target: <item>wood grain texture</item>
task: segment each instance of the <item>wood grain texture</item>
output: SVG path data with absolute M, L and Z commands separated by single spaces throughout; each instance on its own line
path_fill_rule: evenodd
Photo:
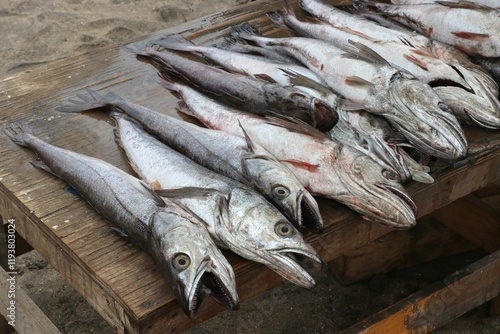
M 457 232 L 488 252 L 494 252 L 500 248 L 500 211 L 488 205 L 475 196 L 469 195 L 458 199 L 444 207 L 439 209 L 432 213 L 433 217 Z
M 46 173 L 33 167 L 29 162 L 36 159 L 32 152 L 17 147 L 0 132 L 0 214 L 6 218 L 15 218 L 18 222 L 18 231 L 113 327 L 117 333 L 154 333 L 179 332 L 224 310 L 211 299 L 205 302 L 197 319 L 190 322 L 183 313 L 150 256 L 117 235 L 92 208 L 70 191 L 65 183 Z M 64 114 L 53 111 L 56 105 L 67 101 L 88 88 L 102 92 L 111 90 L 125 98 L 153 109 L 178 117 L 174 108 L 178 100 L 158 85 L 155 68 L 138 60 L 117 45 L 77 56 L 5 78 L 0 83 L 0 123 L 5 124 L 18 120 L 25 120 L 41 138 L 55 145 L 105 160 L 128 172 L 132 172 L 113 139 L 113 122 L 105 115 L 98 112 L 79 114 Z M 470 156 L 463 161 L 452 163 L 437 161 L 433 167 L 436 182 L 431 185 L 408 184 L 409 193 L 414 197 L 422 216 L 487 184 L 499 179 L 500 147 L 500 132 L 470 129 L 466 133 L 470 146 Z M 320 199 L 320 206 L 327 227 L 322 235 L 306 234 L 307 238 L 319 252 L 326 263 L 391 231 L 389 228 L 366 222 L 357 214 L 337 203 Z M 229 33 L 229 26 L 247 21 L 257 26 L 265 35 L 282 36 L 288 33 L 278 28 L 265 16 L 266 12 L 281 8 L 281 1 L 255 1 L 225 12 L 196 20 L 153 35 L 157 39 L 162 33 L 171 32 L 181 33 L 196 43 L 209 43 L 218 41 Z M 230 253 L 229 258 L 235 269 L 240 298 L 243 302 L 283 283 L 283 279 L 263 266 L 246 261 Z M 136 41 L 134 45 L 141 45 L 145 41 Z M 293 7 L 298 8 L 297 1 L 293 1 Z
M 19 286 L 16 286 L 14 290 L 14 297 L 10 298 L 6 292 L 10 290 L 10 282 L 6 279 L 15 278 L 15 274 L 14 276 L 7 274 L 5 270 L 0 267 L 0 291 L 3 291 L 0 295 L 0 314 L 4 316 L 11 315 L 11 311 L 7 309 L 12 307 L 14 319 L 8 318 L 9 321 L 13 321 L 15 332 L 21 334 L 31 334 L 35 333 L 46 334 L 58 334 L 60 332 L 31 299 Z M 8 326 L 3 329 L 8 330 Z M 4 333 L 10 333 L 6 331 Z
M 341 284 L 345 285 L 369 278 L 377 273 L 385 273 L 397 268 L 403 268 L 412 266 L 477 248 L 473 243 L 429 217 L 425 217 L 419 220 L 414 228 L 404 231 L 394 231 L 376 239 L 367 245 L 339 257 L 328 263 L 329 267 Z
M 470 310 L 496 297 L 500 292 L 500 250 L 484 258 L 449 276 L 442 281 L 430 286 L 376 314 L 340 333 L 343 334 L 399 334 L 406 333 L 417 334 L 427 333 L 465 313 Z

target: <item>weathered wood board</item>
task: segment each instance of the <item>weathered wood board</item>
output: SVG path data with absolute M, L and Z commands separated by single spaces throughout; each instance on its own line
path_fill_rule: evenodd
M 150 257 L 115 233 L 92 208 L 68 190 L 68 186 L 51 175 L 35 168 L 29 163 L 36 158 L 30 151 L 21 149 L 9 141 L 2 132 L 0 136 L 0 214 L 6 219 L 16 219 L 17 231 L 64 276 L 67 281 L 120 333 L 156 333 L 179 332 L 224 310 L 212 300 L 206 301 L 197 319 L 190 322 L 182 312 Z M 89 88 L 99 91 L 112 90 L 127 99 L 153 109 L 177 116 L 174 109 L 178 101 L 157 84 L 155 68 L 139 61 L 117 45 L 74 57 L 5 78 L 0 83 L 0 123 L 5 124 L 21 119 L 26 121 L 40 137 L 55 145 L 105 160 L 127 171 L 131 170 L 113 138 L 113 122 L 100 112 L 92 112 L 82 115 L 57 113 L 53 108 Z M 467 129 L 467 137 L 470 143 L 470 155 L 468 159 L 453 163 L 436 162 L 433 174 L 437 181 L 431 185 L 410 183 L 407 188 L 419 207 L 419 216 L 424 215 L 500 178 L 500 132 Z M 352 249 L 357 248 L 387 233 L 390 229 L 362 220 L 359 215 L 332 201 L 319 200 L 326 226 L 323 235 L 307 235 L 308 239 L 327 262 Z M 230 26 L 248 21 L 260 28 L 265 35 L 279 36 L 287 33 L 277 28 L 266 17 L 264 13 L 281 8 L 280 1 L 257 1 L 215 15 L 190 22 L 163 32 L 179 32 L 198 43 L 211 43 L 228 34 Z M 232 254 L 228 254 L 237 276 L 238 291 L 242 301 L 250 299 L 282 283 L 281 278 L 263 266 L 243 260 Z M 161 32 L 151 37 L 158 38 Z M 292 3 L 297 8 L 297 0 Z
M 490 300 L 499 294 L 500 290 L 500 251 L 497 251 L 438 282 L 408 297 L 346 330 L 340 333 L 345 334 L 353 334 L 358 333 L 373 334 L 428 333 L 442 325 L 454 319 L 468 311 Z

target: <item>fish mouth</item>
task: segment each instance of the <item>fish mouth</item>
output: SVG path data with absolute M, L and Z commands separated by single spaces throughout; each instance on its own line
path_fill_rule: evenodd
M 313 104 L 313 117 L 316 128 L 322 132 L 326 132 L 332 129 L 337 123 L 339 119 L 338 115 L 334 107 L 318 99 L 314 99 Z
M 286 249 L 280 249 L 268 250 L 270 257 L 271 257 L 267 264 L 268 267 L 276 272 L 289 281 L 299 286 L 306 288 L 313 288 L 316 284 L 314 278 L 310 275 L 309 271 L 313 272 L 317 272 L 323 267 L 323 263 L 317 254 L 302 250 L 290 248 Z
M 310 193 L 304 191 L 300 191 L 297 197 L 297 210 L 296 217 L 300 217 L 300 228 L 303 228 L 314 233 L 322 233 L 324 229 L 323 221 L 316 201 Z
M 395 195 L 404 203 L 410 208 L 416 217 L 418 213 L 418 209 L 416 205 L 412 199 L 406 193 L 395 187 L 387 184 L 382 184 L 378 183 L 380 184 L 376 184 L 376 186 L 382 189 L 390 192 Z M 411 226 L 405 226 L 402 228 L 407 228 Z
M 212 295 L 218 303 L 232 310 L 237 310 L 239 307 L 239 298 L 235 291 L 230 288 L 230 284 L 226 282 L 222 277 L 222 275 L 217 275 L 214 271 L 216 270 L 209 260 L 200 266 L 193 285 L 194 288 L 189 292 L 189 295 L 186 313 L 190 319 L 195 318 L 204 300 L 210 295 Z
M 486 117 L 482 118 L 478 117 L 477 113 L 474 112 L 466 108 L 463 109 L 464 112 L 471 121 L 483 128 L 492 129 L 492 130 L 496 130 L 500 128 L 500 118 Z
M 439 96 L 448 104 L 449 104 L 455 115 L 459 118 L 464 118 L 466 122 L 470 120 L 474 124 L 484 128 L 493 129 L 500 129 L 500 103 L 495 95 L 492 94 L 488 89 L 481 85 L 482 89 L 480 92 L 482 95 L 465 92 L 454 87 L 440 87 L 435 89 Z
M 397 172 L 400 176 L 403 181 L 411 180 L 411 173 L 405 162 L 398 146 L 394 144 L 387 143 L 382 139 L 377 136 L 373 136 L 373 145 L 374 151 L 378 158 L 385 162 Z

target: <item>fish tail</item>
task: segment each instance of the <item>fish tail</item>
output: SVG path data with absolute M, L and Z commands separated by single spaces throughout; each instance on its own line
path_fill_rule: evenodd
M 173 93 L 179 93 L 180 89 L 179 85 L 174 78 L 165 72 L 159 72 L 158 75 L 160 79 L 159 84 L 166 89 Z
M 261 36 L 261 35 L 257 28 L 256 28 L 247 22 L 244 22 L 244 23 L 238 26 L 233 26 L 231 27 L 232 31 L 232 36 L 234 37 L 241 38 L 245 39 L 246 37 L 255 36 Z
M 161 38 L 161 39 L 150 42 L 150 44 L 157 45 L 164 47 L 168 49 L 180 51 L 191 51 L 195 46 L 192 42 L 188 40 L 183 36 L 179 34 L 170 34 Z
M 284 20 L 284 12 L 281 10 L 276 10 L 278 11 L 268 12 L 266 14 L 270 20 L 281 27 L 285 27 L 286 26 Z
M 199 118 L 191 108 L 183 101 L 179 101 L 177 106 L 176 109 L 178 111 L 186 115 L 199 119 Z
M 4 128 L 4 132 L 10 140 L 17 144 L 17 145 L 27 147 L 28 145 L 26 140 L 28 135 L 34 136 L 32 129 L 23 121 L 17 121 L 8 125 Z
M 73 113 L 77 113 L 91 110 L 100 108 L 104 108 L 111 109 L 118 101 L 122 101 L 123 99 L 113 92 L 109 92 L 104 96 L 90 89 L 86 90 L 89 95 L 77 94 L 78 99 L 72 99 L 67 103 L 56 106 L 55 110 L 60 112 Z

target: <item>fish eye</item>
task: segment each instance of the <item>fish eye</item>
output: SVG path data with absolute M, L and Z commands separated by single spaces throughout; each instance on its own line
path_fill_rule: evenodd
M 388 170 L 386 169 L 382 171 L 382 175 L 387 179 L 392 180 L 396 180 L 397 178 L 397 173 L 391 170 Z
M 183 253 L 180 253 L 176 255 L 173 260 L 173 264 L 174 268 L 180 271 L 184 270 L 188 268 L 191 262 L 190 257 L 187 255 Z
M 287 237 L 291 236 L 294 232 L 293 228 L 291 224 L 287 222 L 280 222 L 275 225 L 275 231 L 279 236 L 283 237 Z
M 290 191 L 287 187 L 279 185 L 273 188 L 272 191 L 273 196 L 278 199 L 283 199 L 290 195 Z
M 449 112 L 450 112 L 450 108 L 444 103 L 440 102 L 439 104 L 438 102 L 438 106 L 442 111 Z

